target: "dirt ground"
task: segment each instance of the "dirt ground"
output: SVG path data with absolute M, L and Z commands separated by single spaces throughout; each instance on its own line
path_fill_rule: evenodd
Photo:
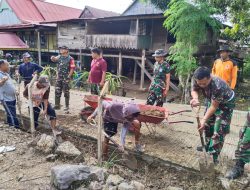
M 44 155 L 37 154 L 35 150 L 26 146 L 32 137 L 28 134 L 10 130 L 0 123 L 0 145 L 16 145 L 16 151 L 0 155 L 0 189 L 49 189 L 49 176 L 51 167 L 65 162 L 59 159 L 54 163 L 46 162 Z M 169 121 L 177 121 L 182 120 L 193 121 L 195 124 L 188 124 L 184 123 L 178 124 L 173 124 L 163 123 L 159 125 L 152 125 L 148 127 L 144 124 L 141 131 L 142 136 L 141 138 L 142 142 L 145 146 L 145 155 L 157 157 L 163 160 L 167 161 L 190 168 L 199 169 L 199 165 L 198 161 L 201 156 L 196 150 L 196 146 L 200 144 L 199 138 L 196 127 L 195 118 L 193 113 L 184 113 L 169 117 Z M 179 171 L 174 168 L 163 168 L 154 165 L 142 165 L 137 174 L 120 166 L 116 165 L 113 170 L 121 175 L 129 178 L 133 177 L 147 185 L 147 189 L 166 189 L 166 186 L 170 185 L 183 187 L 185 189 L 209 189 L 210 188 L 199 188 L 205 184 L 196 180 L 197 176 L 191 176 L 194 174 L 187 172 Z M 83 97 L 86 93 L 75 90 L 71 90 L 70 114 L 66 115 L 62 110 L 57 111 L 58 119 L 58 125 L 66 129 L 88 136 L 96 138 L 97 134 L 96 128 L 81 121 L 79 116 L 79 112 L 85 105 L 83 102 Z M 223 173 L 226 169 L 228 161 L 233 159 L 238 139 L 238 133 L 245 120 L 246 113 L 241 111 L 235 111 L 232 122 L 231 133 L 227 136 L 224 148 L 222 153 L 220 169 Z M 137 103 L 145 103 L 146 93 L 131 90 L 126 97 L 135 98 Z M 172 112 L 186 109 L 190 110 L 190 106 L 172 103 L 163 105 Z M 87 147 L 90 159 L 96 154 L 95 145 L 86 144 L 79 147 L 83 152 Z M 125 145 L 130 149 L 133 149 L 133 134 L 129 134 Z M 22 98 L 22 112 L 28 116 L 27 101 Z M 51 88 L 50 103 L 54 103 L 54 88 Z M 244 186 L 246 182 L 247 172 L 238 185 Z M 109 96 L 115 99 L 125 101 L 130 99 L 114 96 Z M 151 134 L 149 129 L 156 129 L 156 135 Z M 210 189 L 223 189 L 217 183 L 216 187 Z M 119 143 L 119 134 L 115 138 Z M 63 98 L 60 104 L 64 105 Z M 19 182 L 16 178 L 22 178 Z M 248 166 L 246 169 L 249 170 Z
M 70 164 L 74 164 L 74 161 L 60 158 L 53 162 L 47 162 L 45 158 L 46 156 L 28 145 L 32 140 L 31 135 L 22 131 L 10 128 L 1 122 L 0 125 L 0 145 L 11 145 L 16 147 L 16 150 L 12 152 L 7 152 L 3 154 L 0 154 L 0 190 L 50 190 L 50 170 L 53 166 L 66 163 Z M 145 185 L 147 190 L 167 189 L 170 186 L 182 188 L 185 190 L 222 190 L 224 189 L 219 181 L 215 179 L 207 179 L 202 177 L 199 173 L 191 171 L 180 169 L 170 166 L 161 166 L 156 162 L 149 164 L 140 161 L 140 169 L 136 171 L 132 171 L 115 163 L 110 165 L 109 164 L 108 173 L 117 174 L 129 180 L 135 180 L 139 181 Z M 95 153 L 96 155 L 96 145 L 89 141 L 83 142 L 75 138 L 70 137 L 66 139 L 69 140 L 75 144 L 85 156 L 85 164 L 96 164 Z M 237 190 L 242 189 L 248 181 L 244 180 L 231 184 L 232 190 Z M 39 135 L 38 131 L 37 135 Z

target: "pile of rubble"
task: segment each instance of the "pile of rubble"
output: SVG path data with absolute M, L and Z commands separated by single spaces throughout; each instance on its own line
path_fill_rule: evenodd
M 68 165 L 70 164 L 54 166 L 51 170 L 51 182 L 52 188 L 57 189 L 63 190 L 70 189 L 78 189 L 101 190 L 105 189 L 110 190 L 141 190 L 146 189 L 142 183 L 135 181 L 127 181 L 123 178 L 117 175 L 108 174 L 107 170 L 96 166 L 89 166 L 84 163 L 84 156 L 71 142 L 67 141 L 57 144 L 57 143 L 54 137 L 44 134 L 41 135 L 41 136 L 30 143 L 30 145 L 40 152 L 47 154 L 46 161 L 54 161 L 58 158 L 61 157 L 73 160 L 80 165 Z

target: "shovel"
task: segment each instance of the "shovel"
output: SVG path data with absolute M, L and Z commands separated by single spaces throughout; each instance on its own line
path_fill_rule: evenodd
M 122 150 L 120 149 L 120 145 L 113 140 L 108 134 L 103 131 L 103 133 L 107 139 L 108 138 L 115 146 L 117 146 L 120 151 L 122 154 L 122 158 L 124 162 L 124 163 L 128 168 L 132 170 L 136 170 L 138 167 L 137 160 L 134 155 L 128 153 L 128 151 Z
M 52 129 L 53 135 L 55 139 L 58 144 L 62 142 L 63 141 L 60 135 L 61 135 L 61 131 L 59 131 L 55 129 L 52 128 L 50 124 L 50 122 L 47 116 L 48 115 L 44 115 L 44 121 L 43 119 L 44 128 L 47 129 Z M 40 111 L 44 110 L 43 109 L 43 105 L 41 109 L 40 107 Z
M 204 155 L 204 159 L 200 158 L 199 161 L 199 163 L 200 171 L 203 175 L 212 177 L 216 175 L 215 174 L 214 163 L 209 162 L 208 158 L 207 157 L 205 140 L 203 134 L 204 133 L 199 131 L 199 134 L 202 147 L 202 151 Z M 199 114 L 201 106 L 199 104 L 199 106 L 196 110 L 193 106 L 192 108 L 196 115 L 197 124 L 198 129 L 200 129 L 201 126 Z

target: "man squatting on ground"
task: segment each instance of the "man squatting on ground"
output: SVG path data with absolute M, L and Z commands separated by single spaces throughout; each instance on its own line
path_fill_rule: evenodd
M 165 60 L 166 52 L 162 49 L 160 49 L 155 51 L 155 54 L 153 54 L 153 57 L 155 57 L 156 64 L 155 62 L 154 67 L 154 75 L 153 80 L 151 84 L 149 89 L 149 93 L 147 99 L 147 105 L 154 105 L 156 102 L 156 106 L 158 106 L 162 107 L 165 99 L 169 90 L 170 80 L 170 65 Z
M 141 125 L 137 118 L 139 116 L 140 112 L 139 107 L 135 104 L 131 102 L 132 103 L 124 103 L 116 101 L 103 101 L 103 116 L 104 130 L 110 137 L 114 136 L 117 132 L 118 123 L 122 123 L 123 125 L 121 135 L 121 148 L 123 151 L 125 144 L 125 140 L 127 132 L 130 127 L 134 127 L 135 135 L 135 147 L 136 151 L 141 151 L 141 146 L 139 143 L 140 133 L 140 129 Z M 104 159 L 107 159 L 108 151 L 108 146 L 109 140 L 106 136 L 103 143 L 103 155 Z M 93 114 L 89 116 L 88 120 L 94 119 L 97 115 L 98 111 L 98 109 L 96 109 Z
M 89 73 L 88 82 L 89 84 L 90 82 L 91 90 L 91 94 L 99 95 L 100 91 L 100 87 L 104 87 L 103 86 L 105 82 L 107 68 L 107 64 L 105 60 L 102 57 L 102 50 L 98 48 L 94 48 L 91 50 L 91 54 L 93 59 L 91 63 L 91 69 Z
M 31 98 L 32 96 L 34 114 L 35 128 L 39 127 L 38 126 L 38 120 L 41 110 L 43 116 L 50 116 L 50 119 L 52 130 L 55 136 L 59 133 L 56 129 L 56 113 L 54 109 L 52 107 L 48 100 L 49 98 L 50 89 L 50 85 L 49 81 L 48 76 L 44 75 L 39 77 L 38 81 L 36 81 L 32 87 L 31 91 L 32 93 Z M 28 84 L 25 89 L 23 93 L 23 96 L 28 99 L 28 90 L 29 84 Z
M 55 106 L 54 108 L 59 110 L 60 108 L 60 99 L 62 94 L 62 90 L 64 92 L 65 102 L 65 106 L 64 111 L 67 112 L 69 111 L 70 90 L 70 81 L 72 78 L 75 68 L 74 58 L 73 58 L 69 55 L 69 51 L 68 47 L 64 46 L 63 46 L 59 48 L 60 51 L 60 55 L 55 57 L 56 56 L 52 56 L 51 59 L 53 62 L 57 62 L 58 63 L 57 70 L 58 68 L 58 73 L 56 82 L 55 97 Z
M 213 155 L 213 159 L 214 163 L 218 164 L 218 157 L 222 149 L 224 143 L 225 137 L 230 131 L 230 127 L 233 110 L 235 106 L 235 94 L 233 90 L 227 85 L 225 81 L 217 77 L 211 75 L 210 70 L 205 67 L 199 67 L 194 73 L 193 79 L 192 90 L 191 94 L 193 99 L 190 101 L 192 107 L 199 106 L 200 102 L 199 101 L 199 97 L 198 93 L 201 92 L 207 100 L 207 105 L 205 114 L 201 122 L 201 126 L 199 130 L 205 130 L 206 143 L 207 143 L 206 147 L 206 151 Z M 196 150 L 200 150 L 199 146 Z
M 7 122 L 9 126 L 14 126 L 15 128 L 19 128 L 19 122 L 17 118 L 16 111 L 16 96 L 17 90 L 16 92 L 15 86 L 13 82 L 8 73 L 9 71 L 9 63 L 3 60 L 0 60 L 0 100 L 3 105 L 6 112 L 7 118 Z
M 32 79 L 34 74 L 40 74 L 38 73 L 42 72 L 43 68 L 37 64 L 36 63 L 32 63 L 31 60 L 31 55 L 27 52 L 23 54 L 23 62 L 19 67 L 17 75 L 19 74 L 23 79 L 24 81 L 24 87 L 31 82 Z
M 230 179 L 235 179 L 243 175 L 244 171 L 244 167 L 246 163 L 250 163 L 250 107 L 247 115 L 247 119 L 243 128 L 240 130 L 239 135 L 239 140 L 237 148 L 235 152 L 235 154 L 236 162 L 234 166 L 226 175 L 227 178 Z

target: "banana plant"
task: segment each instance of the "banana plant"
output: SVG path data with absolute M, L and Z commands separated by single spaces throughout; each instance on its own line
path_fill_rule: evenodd
M 57 73 L 57 69 L 53 67 L 49 66 L 45 66 L 44 68 L 43 66 L 43 71 L 39 74 L 43 75 L 47 75 L 49 77 L 50 81 L 52 81 L 56 79 Z
M 112 94 L 115 92 L 117 92 L 119 88 L 123 87 L 123 84 L 122 79 L 128 79 L 127 77 L 115 75 L 111 73 L 107 72 L 106 75 L 106 81 L 109 81 L 109 93 Z
M 89 72 L 85 71 L 81 72 L 76 72 L 76 70 L 73 74 L 73 80 L 71 82 L 71 87 L 74 88 L 78 86 L 78 85 L 81 86 L 83 86 L 86 82 L 87 84 L 88 75 L 89 77 Z

